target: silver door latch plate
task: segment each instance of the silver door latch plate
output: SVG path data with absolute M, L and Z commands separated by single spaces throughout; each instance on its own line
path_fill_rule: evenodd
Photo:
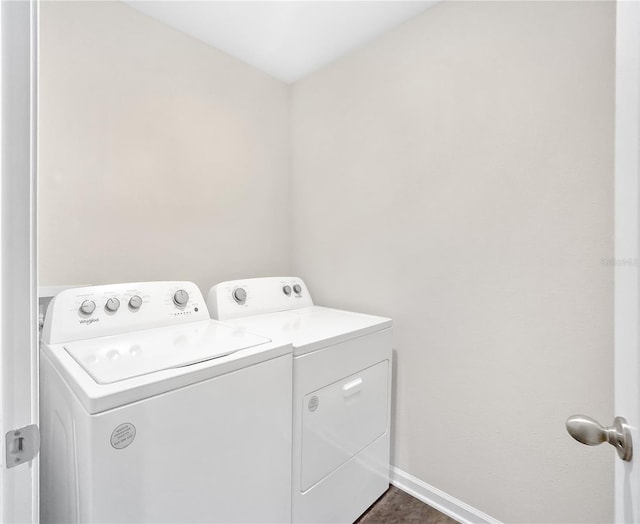
M 38 425 L 33 424 L 7 432 L 5 436 L 6 458 L 6 467 L 11 468 L 30 461 L 38 455 L 40 444 L 40 437 Z

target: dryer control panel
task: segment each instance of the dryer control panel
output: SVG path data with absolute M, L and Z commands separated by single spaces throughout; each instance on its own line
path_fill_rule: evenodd
M 55 296 L 48 308 L 44 323 L 42 338 L 45 343 L 53 344 L 119 334 L 146 329 L 183 324 L 195 321 L 210 320 L 209 313 L 199 288 L 193 282 L 180 281 L 176 282 L 149 282 L 93 286 L 68 289 Z
M 230 281 L 219 283 L 210 290 L 207 297 L 207 305 L 213 319 L 223 320 L 295 309 L 313 306 L 313 302 L 307 288 L 302 279 L 295 277 L 267 277 Z

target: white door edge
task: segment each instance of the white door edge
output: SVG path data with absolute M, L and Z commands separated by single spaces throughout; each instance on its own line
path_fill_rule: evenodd
M 14 466 L 8 467 L 15 458 L 6 456 L 7 432 L 38 422 L 38 362 L 36 242 L 37 82 L 37 24 L 38 6 L 36 0 L 20 2 L 0 2 L 0 161 L 2 173 L 0 181 L 0 463 L 0 522 L 39 522 L 38 460 Z
M 632 436 L 635 448 L 633 462 L 624 462 L 615 457 L 615 523 L 640 522 L 640 470 L 637 466 L 640 456 L 639 428 L 640 424 L 640 408 L 638 382 L 640 373 L 638 328 L 640 307 L 638 253 L 638 237 L 640 232 L 638 219 L 640 159 L 639 155 L 640 133 L 640 1 L 617 1 L 616 53 L 615 162 L 615 257 L 613 261 L 615 272 L 615 410 L 613 415 L 625 417 L 632 428 Z

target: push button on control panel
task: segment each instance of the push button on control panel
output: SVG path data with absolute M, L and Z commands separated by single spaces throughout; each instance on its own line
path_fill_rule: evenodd
M 95 310 L 96 306 L 95 302 L 94 302 L 90 300 L 86 300 L 81 303 L 79 310 L 82 314 L 87 315 L 91 315 Z

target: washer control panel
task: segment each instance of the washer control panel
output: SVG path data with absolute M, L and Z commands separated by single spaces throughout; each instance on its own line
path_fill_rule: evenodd
M 59 343 L 130 332 L 145 329 L 182 324 L 195 321 L 206 320 L 210 318 L 205 302 L 198 287 L 193 282 L 145 282 L 143 283 L 119 284 L 84 287 L 65 290 L 55 296 L 48 308 L 44 323 L 42 338 L 47 344 Z
M 223 282 L 210 289 L 207 298 L 207 305 L 213 318 L 220 320 L 263 314 L 312 306 L 313 304 L 311 297 L 302 279 L 295 277 L 267 277 Z

